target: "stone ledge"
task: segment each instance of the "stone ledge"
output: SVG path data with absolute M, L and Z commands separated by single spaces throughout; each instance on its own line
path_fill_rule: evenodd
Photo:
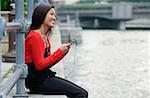
M 34 94 L 29 94 L 29 97 L 27 98 L 68 98 L 64 95 L 46 95 Z

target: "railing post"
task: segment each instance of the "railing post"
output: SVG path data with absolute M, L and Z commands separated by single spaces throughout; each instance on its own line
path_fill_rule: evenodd
M 39 0 L 34 0 L 34 9 L 39 2 Z
M 1 0 L 0 1 L 0 17 L 1 15 Z
M 2 78 L 1 73 L 2 75 L 1 71 L 2 61 L 2 56 L 1 51 L 2 53 L 1 48 L 1 38 L 0 40 L 0 84 L 1 82 L 1 76 Z M 1 87 L 0 90 L 1 92 Z
M 1 54 L 1 34 L 0 34 L 0 83 L 1 83 L 1 64 L 2 64 L 2 54 Z M 1 17 L 1 0 L 0 0 L 0 17 Z M 0 88 L 0 91 L 1 91 L 1 88 Z M 0 32 L 0 33 L 2 33 Z M 1 27 L 1 26 L 0 27 Z M 0 98 L 1 98 L 1 97 Z
M 1 0 L 0 3 L 0 84 L 1 82 L 1 68 L 2 60 L 2 56 L 1 51 L 2 53 L 1 48 L 1 40 L 5 34 L 4 30 L 3 30 L 5 26 L 6 22 L 4 18 L 2 17 L 1 16 Z M 0 89 L 1 91 L 1 87 Z
M 69 27 L 71 23 L 70 22 L 70 15 L 69 14 L 66 16 L 67 20 L 67 27 Z
M 79 12 L 76 12 L 75 15 L 75 21 L 76 27 L 80 27 L 80 23 L 79 16 Z
M 24 37 L 25 29 L 24 14 L 24 0 L 16 0 L 15 2 L 16 8 L 16 12 L 15 10 L 16 14 L 16 21 L 18 21 L 22 23 L 22 29 L 16 33 L 16 65 L 14 66 L 16 71 L 18 68 L 22 68 L 23 72 L 20 78 L 17 82 L 16 95 L 12 97 L 15 98 L 25 98 L 29 97 L 25 94 L 25 78 L 27 73 L 27 69 L 25 64 L 24 63 Z
M 31 21 L 31 19 L 34 7 L 34 0 L 27 0 L 27 17 L 28 19 L 26 20 Z

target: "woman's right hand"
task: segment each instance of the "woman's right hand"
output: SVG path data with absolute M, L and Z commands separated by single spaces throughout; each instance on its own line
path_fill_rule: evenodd
M 64 52 L 62 53 L 67 54 L 72 44 L 70 43 L 65 43 L 59 48 Z

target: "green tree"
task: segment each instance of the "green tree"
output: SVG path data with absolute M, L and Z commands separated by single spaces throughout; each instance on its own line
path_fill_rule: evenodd
M 10 5 L 11 1 L 9 0 L 1 0 L 1 9 L 2 11 L 6 11 L 10 10 Z

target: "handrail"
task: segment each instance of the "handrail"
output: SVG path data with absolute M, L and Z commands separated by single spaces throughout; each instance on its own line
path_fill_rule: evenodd
M 6 27 L 8 28 L 5 28 L 6 30 L 11 31 L 11 27 L 12 28 L 14 28 L 12 30 L 20 30 L 18 29 L 22 28 L 22 24 L 18 22 L 8 22 L 7 24 L 6 22 Z M 10 28 L 10 29 L 9 30 L 9 28 Z
M 1 85 L 3 85 L 2 89 L 2 93 L 1 91 L 0 95 L 4 95 L 4 96 L 8 95 L 11 90 L 14 86 L 16 83 L 18 79 L 19 81 L 19 79 L 21 76 L 23 72 L 23 69 L 22 68 L 18 68 L 12 75 L 8 77 L 6 81 L 3 81 Z M 5 88 L 4 89 L 4 87 L 5 87 Z
M 0 24 L 1 28 L 0 32 L 1 36 L 0 37 L 4 36 L 3 34 L 5 30 L 9 31 L 14 30 L 16 30 L 17 34 L 16 32 L 16 65 L 14 65 L 14 73 L 10 76 L 4 81 L 2 81 L 1 86 L 2 86 L 1 89 L 3 91 L 0 91 L 0 98 L 4 98 L 7 97 L 7 96 L 14 86 L 16 83 L 16 95 L 13 96 L 13 98 L 28 98 L 28 95 L 25 94 L 25 79 L 27 75 L 27 67 L 24 63 L 24 34 L 26 31 L 29 24 L 30 24 L 29 21 L 31 21 L 31 17 L 33 10 L 33 8 L 35 1 L 40 1 L 38 0 L 27 0 L 28 16 L 28 20 L 27 22 L 24 18 L 24 0 L 17 0 L 15 1 L 16 9 L 16 18 L 13 22 L 9 22 L 5 23 L 6 22 L 1 19 L 2 22 Z M 31 4 L 29 3 L 32 2 Z M 19 55 L 22 54 L 21 56 Z

